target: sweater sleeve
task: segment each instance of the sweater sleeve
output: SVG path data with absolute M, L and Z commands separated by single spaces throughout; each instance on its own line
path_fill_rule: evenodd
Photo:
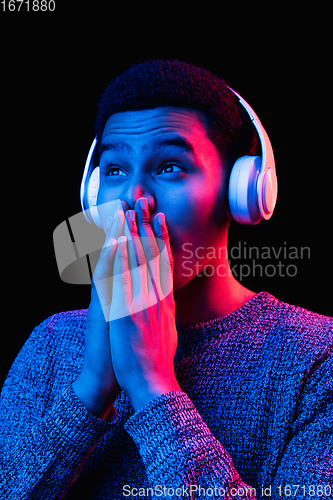
M 262 484 L 250 485 L 244 483 L 234 467 L 231 456 L 219 441 L 214 437 L 189 398 L 184 392 L 170 392 L 155 398 L 133 415 L 125 424 L 125 428 L 136 444 L 146 467 L 147 474 L 152 488 L 164 484 L 167 488 L 157 490 L 158 498 L 169 498 L 173 490 L 176 495 L 189 496 L 194 499 L 204 496 L 227 499 L 259 499 L 267 497 L 276 500 L 289 496 L 301 499 L 320 498 L 331 498 L 333 494 L 333 438 L 332 434 L 333 424 L 332 382 L 333 378 L 332 358 L 325 353 L 304 378 L 292 425 L 287 437 L 283 454 L 277 458 L 272 474 L 268 473 L 267 463 L 258 474 Z
M 117 417 L 115 409 L 110 412 L 107 421 L 102 421 L 89 413 L 73 391 L 68 366 L 63 364 L 64 356 L 63 352 L 64 346 L 52 341 L 54 329 L 48 329 L 51 334 L 51 342 L 47 335 L 47 328 L 50 323 L 50 318 L 34 329 L 12 366 L 2 389 L 0 407 L 0 438 L 1 444 L 0 467 L 0 484 L 1 498 L 12 499 L 27 499 L 42 500 L 61 499 L 75 481 L 97 443 L 106 433 L 112 429 Z M 61 314 L 51 317 L 53 328 Z M 62 350 L 62 356 L 57 356 L 55 345 Z
M 231 457 L 221 444 L 212 434 L 186 393 L 174 391 L 162 395 L 155 398 L 133 415 L 126 423 L 124 427 L 136 444 L 142 457 L 150 484 L 153 489 L 161 485 L 162 489 L 157 489 L 156 493 L 159 498 L 169 498 L 173 490 L 175 496 L 189 496 L 194 499 L 207 495 L 213 498 L 237 499 L 242 498 L 255 499 L 252 488 L 244 483 L 234 467 Z

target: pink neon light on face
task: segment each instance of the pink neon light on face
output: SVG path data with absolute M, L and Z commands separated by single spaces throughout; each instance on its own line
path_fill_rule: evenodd
M 181 265 L 184 258 L 183 244 L 190 243 L 193 253 L 198 246 L 206 247 L 217 245 L 221 238 L 221 232 L 225 233 L 229 220 L 227 212 L 227 180 L 225 170 L 214 145 L 207 136 L 207 125 L 205 113 L 187 108 L 162 107 L 157 109 L 118 113 L 111 116 L 106 124 L 102 138 L 100 162 L 101 176 L 97 203 L 101 204 L 116 199 L 121 199 L 125 211 L 134 207 L 135 201 L 142 196 L 147 198 L 152 222 L 157 212 L 164 212 L 169 232 L 171 247 L 175 261 L 174 282 L 174 290 L 180 289 L 192 278 L 185 277 Z M 102 221 L 107 220 L 108 214 L 104 213 L 102 204 L 99 211 Z M 200 263 L 204 268 L 205 258 Z M 193 266 L 197 260 L 193 257 Z

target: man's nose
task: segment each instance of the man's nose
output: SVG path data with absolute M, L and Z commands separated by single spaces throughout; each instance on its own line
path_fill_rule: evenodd
M 138 199 L 143 197 L 147 199 L 148 203 L 149 213 L 151 214 L 155 212 L 156 208 L 156 200 L 154 195 L 146 188 L 142 185 L 136 185 L 133 189 L 129 190 L 121 196 L 121 201 L 124 212 L 130 209 L 134 209 L 135 204 Z

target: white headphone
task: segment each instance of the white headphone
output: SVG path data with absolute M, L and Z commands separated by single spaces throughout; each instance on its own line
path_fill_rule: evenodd
M 272 215 L 275 207 L 277 195 L 277 181 L 273 151 L 269 138 L 258 117 L 249 104 L 234 90 L 231 89 L 247 112 L 257 131 L 260 140 L 262 156 L 241 156 L 234 164 L 231 171 L 229 182 L 229 190 L 228 194 L 230 210 L 233 218 L 241 224 L 257 224 L 262 218 L 268 220 Z M 97 206 L 97 198 L 100 181 L 100 173 L 98 153 L 96 149 L 97 140 L 95 138 L 90 148 L 85 165 L 80 191 L 81 204 L 85 218 L 102 229 L 102 225 Z

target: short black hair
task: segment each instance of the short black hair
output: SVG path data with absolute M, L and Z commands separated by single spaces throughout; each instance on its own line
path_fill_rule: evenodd
M 100 99 L 95 124 L 95 132 L 99 147 L 106 122 L 112 114 L 127 111 L 133 111 L 168 106 L 191 108 L 203 111 L 208 119 L 208 136 L 215 146 L 220 158 L 232 165 L 237 158 L 244 155 L 260 155 L 260 142 L 254 127 L 248 115 L 224 80 L 206 69 L 178 60 L 149 60 L 135 64 L 111 81 L 104 91 Z

